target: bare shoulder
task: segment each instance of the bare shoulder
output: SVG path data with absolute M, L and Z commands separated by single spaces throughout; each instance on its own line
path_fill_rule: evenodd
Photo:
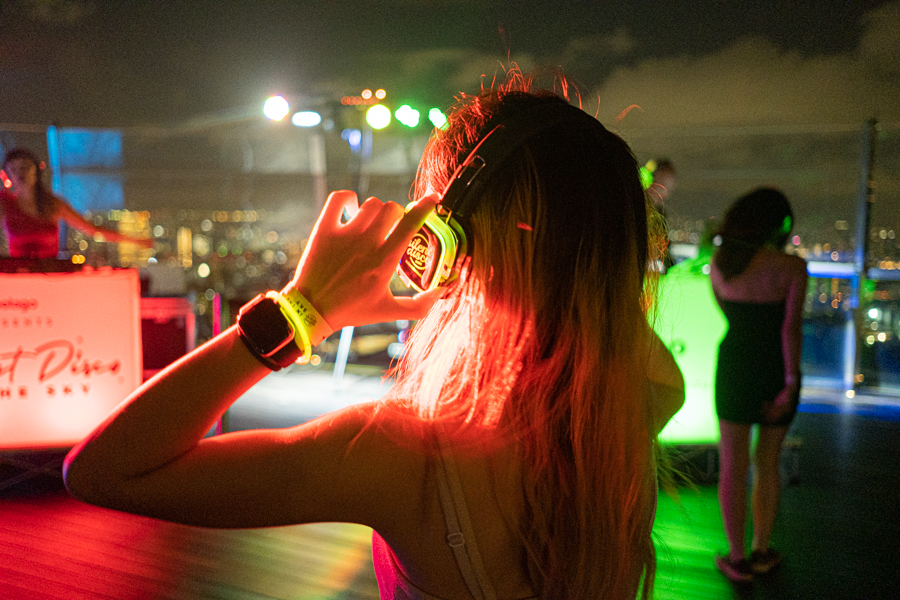
M 766 271 L 778 273 L 795 277 L 801 274 L 805 274 L 807 269 L 806 261 L 800 257 L 769 248 L 761 248 L 757 255 L 757 268 Z
M 385 459 L 387 455 L 396 456 L 403 454 L 418 454 L 424 451 L 424 445 L 428 440 L 426 423 L 416 417 L 378 401 L 372 401 L 353 405 L 326 415 L 298 428 L 296 434 L 298 438 L 311 437 L 318 439 L 327 438 L 334 438 L 346 444 L 348 456 L 356 453 L 357 458 L 368 456 L 375 452 Z
M 761 261 L 770 264 L 775 264 L 783 266 L 786 268 L 796 268 L 800 267 L 805 268 L 806 262 L 803 258 L 767 247 L 763 247 L 758 252 L 758 256 Z
M 807 272 L 807 262 L 802 258 L 798 256 L 785 254 L 784 257 L 787 265 L 791 272 L 805 275 Z
M 52 204 L 53 215 L 57 218 L 64 218 L 71 215 L 81 216 L 64 200 L 55 194 L 50 196 Z
M 299 434 L 322 437 L 321 444 L 337 450 L 334 466 L 345 499 L 355 499 L 353 507 L 347 506 L 348 511 L 353 513 L 353 520 L 377 528 L 382 527 L 399 515 L 408 515 L 421 500 L 422 488 L 426 474 L 428 450 L 431 439 L 427 423 L 413 416 L 379 402 L 369 402 L 349 407 L 320 419 L 319 431 L 308 431 Z
M 423 461 L 423 457 L 427 452 L 432 439 L 429 425 L 416 416 L 380 401 L 374 401 L 348 407 L 335 415 L 335 426 L 343 431 L 343 435 L 347 440 L 347 458 L 360 468 L 373 472 L 377 471 L 388 477 L 417 470 Z

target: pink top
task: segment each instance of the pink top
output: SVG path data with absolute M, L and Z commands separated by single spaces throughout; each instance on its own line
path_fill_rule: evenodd
M 2 224 L 8 243 L 10 256 L 16 258 L 56 258 L 59 247 L 59 231 L 58 222 L 55 217 L 45 218 L 31 216 L 20 209 L 16 196 L 4 190 L 0 192 L 0 205 L 3 213 Z

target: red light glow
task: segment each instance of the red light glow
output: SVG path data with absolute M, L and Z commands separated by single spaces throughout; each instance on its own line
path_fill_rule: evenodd
M 341 104 L 346 106 L 347 105 L 371 105 L 376 103 L 376 99 L 370 96 L 368 99 L 364 98 L 361 96 L 345 96 L 341 98 Z

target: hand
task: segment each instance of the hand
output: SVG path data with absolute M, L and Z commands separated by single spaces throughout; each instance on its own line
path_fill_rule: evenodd
M 775 423 L 791 412 L 799 399 L 799 385 L 795 384 L 784 388 L 772 402 L 765 403 L 763 407 L 763 415 L 767 423 Z
M 398 263 L 409 242 L 436 205 L 437 194 L 421 198 L 405 215 L 403 206 L 369 197 L 360 208 L 356 193 L 344 190 L 331 193 L 310 237 L 293 279 L 286 289 L 295 288 L 306 297 L 335 331 L 345 326 L 369 324 L 401 319 L 420 319 L 444 292 L 440 289 L 418 294 L 414 297 L 393 297 L 389 284 Z M 342 225 L 341 218 L 346 209 L 351 219 Z

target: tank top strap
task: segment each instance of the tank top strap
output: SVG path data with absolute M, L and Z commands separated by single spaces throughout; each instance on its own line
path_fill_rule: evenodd
M 486 572 L 477 546 L 476 539 L 465 500 L 456 462 L 452 455 L 448 436 L 442 424 L 436 424 L 435 431 L 440 459 L 437 471 L 437 481 L 441 504 L 447 528 L 447 540 L 454 554 L 459 569 L 472 596 L 477 600 L 496 600 L 496 594 Z

